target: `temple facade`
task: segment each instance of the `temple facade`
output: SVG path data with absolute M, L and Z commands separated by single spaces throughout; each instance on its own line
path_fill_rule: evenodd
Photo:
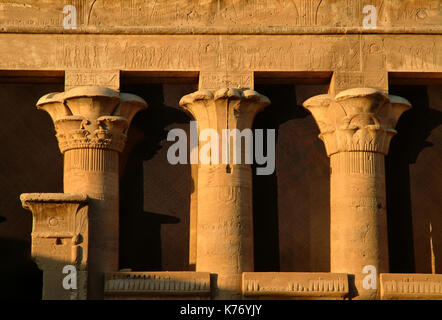
M 442 299 L 442 157 L 442 1 L 317 0 L 147 1 L 31 0 L 23 2 L 0 1 L 0 101 L 5 160 L 0 169 L 4 202 L 0 202 L 0 250 L 4 250 L 0 271 L 6 282 L 5 296 L 55 299 Z M 243 133 L 237 141 L 228 132 Z M 186 147 L 176 147 L 180 137 Z

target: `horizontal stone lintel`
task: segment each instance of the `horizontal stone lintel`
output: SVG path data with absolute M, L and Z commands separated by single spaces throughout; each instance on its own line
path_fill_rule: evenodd
M 384 273 L 380 275 L 380 295 L 381 299 L 386 300 L 442 300 L 442 274 L 400 274 Z
M 210 295 L 210 273 L 206 272 L 193 272 L 189 271 L 175 272 L 165 272 L 117 272 L 105 274 L 105 295 L 131 295 L 172 296 L 181 296 L 185 295 L 198 296 Z
M 255 297 L 260 296 L 274 297 L 283 296 L 306 298 L 343 298 L 349 293 L 348 275 L 339 273 L 317 273 L 285 272 L 247 272 L 243 274 L 242 283 L 244 296 L 251 296 Z

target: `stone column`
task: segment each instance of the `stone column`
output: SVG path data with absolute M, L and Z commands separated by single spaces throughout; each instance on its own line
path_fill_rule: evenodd
M 204 129 L 213 129 L 217 136 L 208 140 L 211 144 L 211 158 L 210 163 L 204 163 L 199 159 L 197 191 L 197 234 L 196 271 L 210 272 L 217 275 L 215 298 L 224 299 L 241 298 L 241 273 L 247 271 L 253 271 L 252 180 L 252 174 L 250 166 L 244 163 L 244 144 L 242 144 L 241 153 L 238 157 L 240 164 L 232 163 L 232 158 L 234 146 L 230 139 L 230 163 L 222 160 L 223 139 L 223 129 L 237 130 L 251 129 L 255 115 L 271 103 L 267 98 L 252 90 L 226 89 L 222 89 L 215 91 L 201 90 L 183 97 L 179 105 L 189 112 L 198 123 L 197 128 L 200 135 Z M 201 154 L 206 154 L 208 143 L 199 141 L 199 149 Z M 214 156 L 219 151 L 218 157 Z
M 355 276 L 354 282 L 353 295 L 363 299 L 378 299 L 378 274 L 389 271 L 388 260 L 388 247 L 386 217 L 386 204 L 384 158 L 388 151 L 390 141 L 396 132 L 394 128 L 401 114 L 411 107 L 408 101 L 400 97 L 388 95 L 376 89 L 366 88 L 344 90 L 334 97 L 330 95 L 321 95 L 313 97 L 304 102 L 304 106 L 311 112 L 317 123 L 320 130 L 320 139 L 324 142 L 327 154 L 330 158 L 331 178 L 330 248 L 331 272 L 351 274 Z
M 64 156 L 64 193 L 86 193 L 89 198 L 89 225 L 88 298 L 101 298 L 103 294 L 103 272 L 112 272 L 118 270 L 119 236 L 119 189 L 118 158 L 125 145 L 127 131 L 131 121 L 135 114 L 146 107 L 145 101 L 137 96 L 130 94 L 122 93 L 106 87 L 94 86 L 85 86 L 71 89 L 62 93 L 52 93 L 44 96 L 37 102 L 37 107 L 48 112 L 53 120 L 60 149 Z

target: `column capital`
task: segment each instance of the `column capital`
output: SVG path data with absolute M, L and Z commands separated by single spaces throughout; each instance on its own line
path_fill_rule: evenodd
M 394 128 L 399 118 L 403 112 L 411 108 L 411 104 L 405 99 L 398 96 L 389 95 L 377 89 L 369 88 L 355 88 L 353 89 L 345 90 L 334 96 L 327 94 L 315 96 L 305 101 L 302 105 L 309 110 L 315 119 L 320 130 L 319 138 L 324 142 L 328 156 L 339 152 L 354 151 L 376 152 L 387 155 L 391 138 L 397 133 Z
M 135 95 L 126 93 L 121 93 L 117 91 L 106 87 L 98 86 L 84 86 L 71 89 L 64 92 L 47 94 L 39 99 L 37 103 L 37 108 L 48 112 L 54 123 L 60 150 L 63 154 L 66 150 L 87 148 L 102 149 L 108 149 L 122 152 L 126 141 L 128 128 L 132 119 L 137 112 L 147 107 L 147 103 L 141 98 Z
M 253 90 L 237 88 L 225 88 L 214 91 L 206 90 L 200 90 L 182 97 L 179 105 L 189 112 L 198 122 L 199 129 L 211 128 L 217 130 L 220 135 L 222 129 L 237 129 L 241 130 L 247 128 L 251 128 L 255 115 L 261 111 L 270 104 L 270 100 L 266 97 Z

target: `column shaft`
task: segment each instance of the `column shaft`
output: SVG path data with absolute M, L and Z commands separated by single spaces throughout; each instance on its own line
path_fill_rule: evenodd
M 209 271 L 218 274 L 217 284 L 220 292 L 218 298 L 240 298 L 241 286 L 241 272 L 253 271 L 253 230 L 252 207 L 252 181 L 251 170 L 250 166 L 233 165 L 230 173 L 226 173 L 226 165 L 220 165 L 216 166 L 202 165 L 199 170 L 198 209 L 198 221 L 197 232 L 198 236 L 197 249 L 197 271 Z
M 330 224 L 330 246 L 331 272 L 347 272 L 355 275 L 356 287 L 363 287 L 362 281 L 367 274 L 362 273 L 365 266 L 374 266 L 377 273 L 388 272 L 388 248 L 385 189 L 384 157 L 381 153 L 367 152 L 340 152 L 330 156 L 331 176 L 330 199 L 331 203 Z M 376 290 L 367 290 L 361 298 L 376 298 Z
M 206 147 L 210 142 L 209 155 L 210 161 L 201 160 L 198 168 L 197 199 L 197 234 L 196 271 L 211 272 L 216 278 L 214 297 L 218 299 L 237 299 L 241 297 L 241 276 L 243 272 L 253 271 L 252 181 L 251 168 L 241 160 L 245 158 L 245 143 L 241 143 L 240 132 L 246 129 L 250 130 L 255 115 L 266 107 L 271 102 L 267 98 L 252 90 L 226 88 L 215 91 L 201 90 L 183 97 L 180 102 L 181 106 L 190 113 L 198 123 L 198 130 L 199 134 L 211 132 L 210 141 L 199 145 L 199 150 L 205 157 L 203 150 L 207 151 Z M 233 151 L 237 144 L 241 144 L 241 149 L 238 154 L 235 162 L 233 159 Z M 226 142 L 227 150 L 223 148 L 223 138 L 231 141 L 230 130 L 233 130 L 234 143 Z M 227 136 L 223 134 L 228 130 Z M 226 162 L 228 156 L 230 160 Z
M 114 150 L 92 148 L 88 149 L 73 149 L 65 152 L 64 163 L 64 193 L 75 193 L 82 192 L 88 194 L 90 209 L 93 214 L 90 216 L 89 227 L 90 232 L 89 241 L 89 247 L 90 257 L 88 267 L 90 275 L 89 284 L 89 297 L 95 297 L 100 298 L 103 291 L 101 278 L 97 273 L 118 271 L 119 265 L 119 187 L 118 164 L 118 153 Z

